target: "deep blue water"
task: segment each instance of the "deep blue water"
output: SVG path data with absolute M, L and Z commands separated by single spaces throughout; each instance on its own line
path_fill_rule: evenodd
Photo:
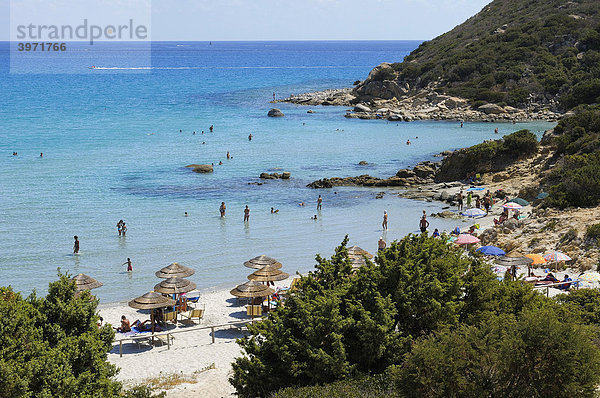
M 263 253 L 279 259 L 287 272 L 306 271 L 314 265 L 314 254 L 330 255 L 347 233 L 353 243 L 375 252 L 383 210 L 390 214 L 390 229 L 385 237 L 391 241 L 416 230 L 421 209 L 438 210 L 437 204 L 414 202 L 388 194 L 383 200 L 373 200 L 377 190 L 350 188 L 316 191 L 304 187 L 308 182 L 325 177 L 369 174 L 384 177 L 446 149 L 471 145 L 493 137 L 494 126 L 503 134 L 525 127 L 539 133 L 550 126 L 546 123 L 506 124 L 465 123 L 465 129 L 452 122 L 424 122 L 398 123 L 344 119 L 344 108 L 313 107 L 315 114 L 307 114 L 305 107 L 277 104 L 287 116 L 278 119 L 266 118 L 273 92 L 279 97 L 307 91 L 351 86 L 355 80 L 364 79 L 373 66 L 385 61 L 399 61 L 420 43 L 412 41 L 388 42 L 253 42 L 153 43 L 151 49 L 129 43 L 96 43 L 93 52 L 73 43 L 64 54 L 13 54 L 12 71 L 8 44 L 0 42 L 0 285 L 9 285 L 27 293 L 36 288 L 43 293 L 58 268 L 71 273 L 83 272 L 106 283 L 94 292 L 105 301 L 123 300 L 143 294 L 158 282 L 153 272 L 175 260 L 198 271 L 192 278 L 200 287 L 231 286 L 244 281 L 248 272 L 242 261 Z M 262 185 L 251 185 L 262 171 L 284 170 L 293 173 L 290 181 L 269 181 Z M 198 175 L 183 167 L 191 163 L 216 163 L 214 174 Z M 119 238 L 114 224 L 121 218 L 128 224 L 127 238 Z M 319 193 L 325 198 L 318 221 L 311 220 Z M 71 255 L 73 235 L 81 237 L 81 255 Z M 242 209 L 247 203 L 252 210 L 249 226 L 242 223 Z M 133 262 L 134 273 L 129 276 L 121 265 L 130 256 Z M 222 200 L 227 204 L 227 217 L 221 220 L 217 209 Z M 435 220 L 431 228 L 449 228 L 454 225 Z M 367 168 L 356 166 L 363 159 L 373 164 Z M 272 216 L 271 206 L 281 210 Z M 225 157 L 227 151 L 234 157 L 228 161 Z M 409 137 L 414 145 L 404 145 Z

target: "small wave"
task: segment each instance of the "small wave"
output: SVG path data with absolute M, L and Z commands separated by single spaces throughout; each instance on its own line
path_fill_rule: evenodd
M 203 69 L 336 69 L 359 68 L 364 68 L 370 66 L 339 66 L 331 65 L 329 66 L 220 66 L 222 67 L 214 66 L 198 66 L 176 67 L 152 67 L 148 66 L 144 67 L 94 67 L 90 69 L 98 70 L 180 70 Z

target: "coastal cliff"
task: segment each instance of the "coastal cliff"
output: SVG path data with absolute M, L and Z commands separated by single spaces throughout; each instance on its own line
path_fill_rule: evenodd
M 600 2 L 593 0 L 566 1 L 562 0 L 494 0 L 477 14 L 445 34 L 423 43 L 400 63 L 382 63 L 373 69 L 365 80 L 359 82 L 352 88 L 295 95 L 280 101 L 310 105 L 337 105 L 354 107 L 345 116 L 353 118 L 369 119 L 384 118 L 392 121 L 428 119 L 477 120 L 487 121 L 504 120 L 556 120 L 564 112 L 580 104 L 591 104 L 600 101 Z

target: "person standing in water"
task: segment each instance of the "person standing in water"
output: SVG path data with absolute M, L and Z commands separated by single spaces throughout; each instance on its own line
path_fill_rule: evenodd
M 421 218 L 420 223 L 420 229 L 421 233 L 427 232 L 426 231 L 429 225 L 429 223 L 427 220 L 425 215 Z
M 249 220 L 249 216 L 250 210 L 248 206 L 249 205 L 246 205 L 244 211 L 244 222 L 248 222 Z
M 254 136 L 250 133 L 248 137 L 248 140 L 251 141 L 253 137 Z
M 78 239 L 78 236 L 74 236 L 74 241 L 73 252 L 74 254 L 78 254 L 80 249 L 80 243 Z
M 121 218 L 121 221 L 120 219 L 116 225 L 116 228 L 117 226 L 119 236 L 123 235 L 122 234 L 122 227 L 124 223 L 124 222 Z
M 127 228 L 125 222 L 122 222 L 121 231 L 122 236 L 125 237 L 127 230 Z
M 219 209 L 220 213 L 221 218 L 222 217 L 225 217 L 226 207 L 225 203 L 223 202 L 222 202 Z
M 382 251 L 386 248 L 387 244 L 383 238 L 384 237 L 380 237 L 378 241 L 378 251 Z
M 209 128 L 209 130 L 212 134 L 214 127 L 212 124 Z
M 388 229 L 388 216 L 387 211 L 384 211 L 382 226 L 383 229 L 386 230 Z
M 127 265 L 127 272 L 132 272 L 132 263 L 130 258 L 127 258 L 127 261 L 121 265 Z
M 317 209 L 319 212 L 322 208 L 322 203 L 323 199 L 322 199 L 321 195 L 319 195 L 317 201 Z
M 230 159 L 230 155 L 229 150 L 226 155 L 226 158 L 229 159 Z

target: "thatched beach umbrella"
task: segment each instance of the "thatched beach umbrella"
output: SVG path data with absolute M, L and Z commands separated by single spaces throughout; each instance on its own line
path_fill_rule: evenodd
M 247 276 L 249 280 L 260 282 L 270 282 L 283 280 L 288 278 L 289 274 L 286 273 L 277 268 L 270 266 L 266 266 Z
M 266 266 L 270 266 L 278 269 L 282 267 L 282 264 L 273 258 L 269 257 L 265 255 L 261 255 L 244 262 L 244 266 L 249 268 L 260 269 Z
M 171 278 L 185 278 L 191 276 L 196 272 L 194 270 L 188 267 L 179 264 L 175 262 L 165 267 L 156 272 L 155 275 L 160 278 L 166 279 Z
M 75 282 L 77 292 L 80 292 L 84 290 L 89 290 L 103 286 L 103 283 L 98 281 L 95 279 L 82 273 L 81 273 L 70 279 Z
M 167 294 L 179 294 L 188 292 L 196 289 L 196 284 L 188 280 L 180 278 L 169 278 L 154 286 L 154 290 L 157 292 Z
M 142 296 L 136 298 L 129 302 L 128 305 L 133 308 L 145 310 L 149 309 L 153 310 L 151 315 L 152 329 L 153 334 L 154 332 L 155 318 L 154 313 L 154 309 L 166 307 L 175 305 L 175 300 L 164 296 L 161 294 L 153 291 L 147 293 Z
M 373 259 L 374 256 L 365 250 L 357 246 L 352 246 L 347 249 L 349 258 L 352 264 L 352 268 L 358 268 L 362 266 L 366 265 L 366 258 L 370 260 Z
M 271 288 L 266 285 L 251 280 L 239 285 L 235 288 L 230 291 L 231 294 L 237 297 L 249 298 L 262 297 L 266 297 L 272 295 L 275 291 Z
M 530 267 L 533 262 L 533 259 L 527 257 L 521 256 L 517 257 L 503 256 L 495 260 L 494 262 L 499 265 L 504 266 L 511 269 L 511 275 L 516 278 L 516 267 L 521 266 L 528 266 L 528 276 L 532 275 Z

